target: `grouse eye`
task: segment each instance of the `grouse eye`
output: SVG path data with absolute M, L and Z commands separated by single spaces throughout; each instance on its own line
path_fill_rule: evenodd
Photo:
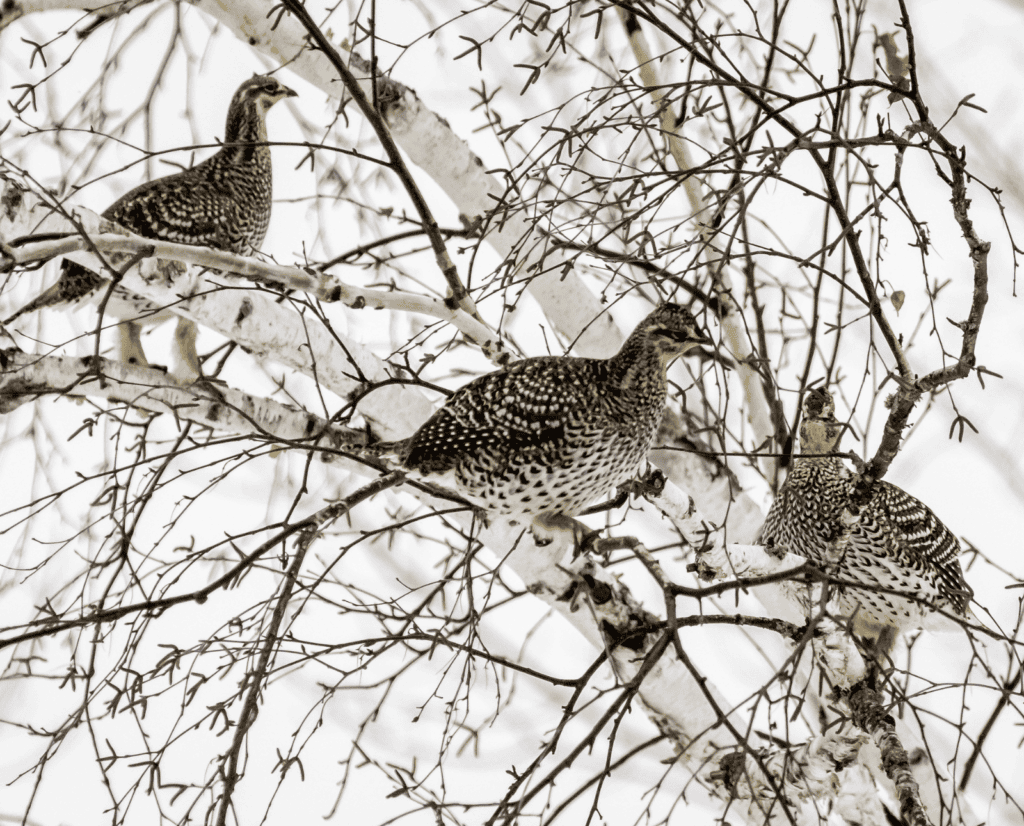
M 656 333 L 676 343 L 686 343 L 694 340 L 694 335 L 690 330 L 673 328 L 659 328 Z

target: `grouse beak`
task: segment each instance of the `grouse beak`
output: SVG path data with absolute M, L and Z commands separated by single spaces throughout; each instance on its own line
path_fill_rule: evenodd
M 702 346 L 714 344 L 712 340 L 699 326 L 686 326 L 682 336 L 678 338 L 682 352 L 692 351 Z
M 705 360 L 717 362 L 726 370 L 735 369 L 736 365 L 716 348 L 714 341 L 706 332 L 696 325 L 686 330 L 686 337 L 683 343 L 684 352 L 697 356 Z
M 703 345 L 710 345 L 714 343 L 708 334 L 698 327 L 694 327 L 691 332 L 690 337 L 690 341 L 692 341 L 696 344 Z

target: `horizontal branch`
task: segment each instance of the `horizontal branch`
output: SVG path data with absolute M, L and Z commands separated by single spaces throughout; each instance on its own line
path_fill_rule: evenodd
M 93 252 L 130 254 L 221 271 L 247 279 L 236 284 L 248 284 L 253 280 L 276 284 L 328 303 L 341 303 L 353 309 L 388 309 L 423 314 L 451 324 L 477 345 L 487 356 L 500 365 L 509 360 L 499 335 L 466 311 L 449 309 L 443 299 L 400 291 L 373 290 L 348 285 L 335 277 L 321 273 L 310 267 L 288 267 L 220 250 L 149 239 L 132 234 L 124 234 L 122 229 L 87 210 L 76 210 L 76 218 L 97 225 L 97 232 L 78 233 L 69 221 L 65 230 L 77 234 L 43 241 L 32 241 L 30 236 L 14 239 L 0 236 L 6 247 L 0 254 L 0 273 L 18 266 L 65 256 L 98 272 L 103 272 L 108 264 Z M 196 273 L 189 283 L 191 294 L 213 291 L 217 286 Z M 8 183 L 0 186 L 0 198 L 12 184 Z M 172 279 L 169 289 L 173 292 L 179 279 Z M 175 312 L 175 304 L 169 304 L 168 311 Z M 47 235 L 59 232 L 59 228 L 53 228 Z
M 334 446 L 360 438 L 359 432 L 333 425 L 327 420 L 295 407 L 218 384 L 215 391 L 201 383 L 183 386 L 158 369 L 113 360 L 51 355 L 41 356 L 8 348 L 0 350 L 0 414 L 7 414 L 22 405 L 42 397 L 55 396 L 119 402 L 149 413 L 173 415 L 178 419 L 240 436 L 262 435 L 272 441 L 289 442 L 324 440 Z
M 47 394 L 119 401 L 155 413 L 170 413 L 179 419 L 241 436 L 264 436 L 269 442 L 290 443 L 315 451 L 314 456 L 324 462 L 344 462 L 347 469 L 375 477 L 379 470 L 348 461 L 338 451 L 350 448 L 359 434 L 293 407 L 221 386 L 213 393 L 200 385 L 182 388 L 158 370 L 102 359 L 30 355 L 13 348 L 0 351 L 0 412 L 9 412 L 23 403 Z M 479 540 L 506 562 L 530 592 L 554 608 L 600 650 L 609 645 L 604 636 L 609 628 L 635 629 L 641 616 L 652 630 L 659 624 L 629 593 L 619 579 L 583 557 L 571 562 L 572 535 L 558 535 L 550 545 L 538 546 L 523 526 L 499 518 L 477 533 Z M 718 726 L 719 715 L 700 699 L 710 686 L 699 689 L 680 663 L 665 659 L 642 683 L 640 694 L 687 741 L 699 736 L 707 755 L 719 748 L 735 745 Z M 63 619 L 52 619 L 15 637 L 0 639 L 0 647 L 101 621 L 111 621 L 142 611 L 200 601 L 231 582 L 238 572 L 235 568 L 201 589 L 170 595 L 162 600 Z M 612 645 L 612 656 L 621 680 L 630 680 L 638 664 L 635 648 Z M 573 594 L 604 581 L 611 589 L 586 612 L 578 612 Z M 471 512 L 447 515 L 468 532 L 479 529 Z M 425 489 L 406 488 L 428 508 L 439 504 Z M 250 564 L 254 553 L 262 553 L 266 542 L 244 559 Z

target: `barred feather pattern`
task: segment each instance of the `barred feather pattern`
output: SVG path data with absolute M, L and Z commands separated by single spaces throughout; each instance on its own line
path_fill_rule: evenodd
M 491 514 L 505 516 L 552 514 L 571 516 L 580 512 L 591 502 L 614 492 L 617 486 L 637 473 L 653 442 L 667 400 L 667 367 L 674 358 L 708 340 L 687 308 L 665 303 L 640 323 L 618 354 L 607 360 L 566 357 L 540 357 L 527 359 L 477 379 L 459 389 L 410 439 L 378 446 L 384 452 L 394 452 L 404 467 L 421 477 L 453 486 L 464 498 Z
M 838 457 L 827 455 L 800 455 L 769 512 L 762 531 L 762 543 L 796 553 L 843 581 L 861 583 L 866 587 L 837 586 L 841 614 L 857 618 L 856 628 L 871 630 L 889 626 L 900 631 L 922 626 L 932 610 L 940 609 L 965 618 L 970 617 L 969 602 L 974 593 L 965 580 L 958 559 L 961 549 L 958 539 L 926 505 L 897 486 L 884 481 L 876 482 L 870 499 L 855 523 L 844 533 L 843 514 L 853 489 L 853 476 Z M 826 453 L 835 448 L 843 427 L 830 415 L 806 420 L 800 430 L 803 452 Z
M 124 195 L 101 214 L 143 238 L 207 247 L 250 256 L 261 247 L 269 225 L 272 203 L 272 168 L 266 128 L 266 113 L 278 100 L 297 94 L 271 76 L 255 76 L 240 85 L 229 107 L 225 132 L 225 147 L 193 168 L 142 184 Z M 63 261 L 58 282 L 4 321 L 8 323 L 24 313 L 88 299 L 110 281 L 73 261 Z M 131 306 L 146 307 L 146 301 L 133 295 Z

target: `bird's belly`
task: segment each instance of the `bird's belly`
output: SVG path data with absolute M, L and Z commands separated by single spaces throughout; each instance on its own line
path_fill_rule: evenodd
M 943 605 L 937 585 L 927 577 L 894 559 L 883 557 L 876 553 L 861 553 L 855 546 L 849 548 L 839 561 L 835 574 L 841 580 L 863 583 L 864 587 L 841 586 L 839 601 L 842 615 L 856 617 L 860 622 L 875 626 L 890 626 L 902 630 L 921 626 L 924 620 L 934 607 Z
M 501 468 L 487 461 L 485 457 L 462 463 L 455 473 L 456 487 L 463 496 L 486 511 L 503 516 L 557 513 L 571 516 L 579 513 L 589 504 L 613 493 L 618 485 L 635 475 L 639 464 L 636 447 L 596 438 L 593 443 L 553 461 L 540 457 L 509 461 Z

